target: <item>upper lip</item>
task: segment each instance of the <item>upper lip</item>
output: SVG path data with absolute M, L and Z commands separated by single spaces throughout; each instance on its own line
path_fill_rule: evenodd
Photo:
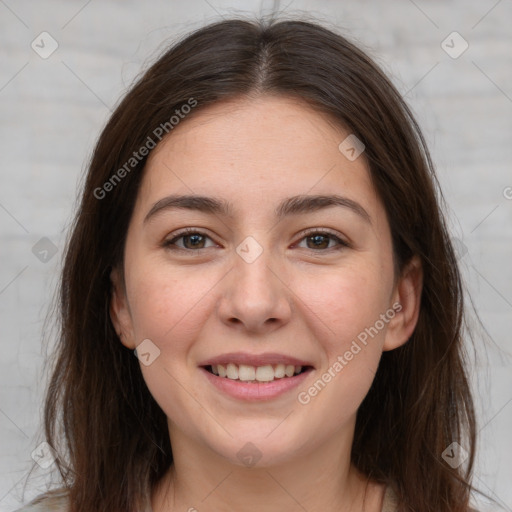
M 309 362 L 283 354 L 275 353 L 252 354 L 243 352 L 233 352 L 224 354 L 210 358 L 200 363 L 199 366 L 209 366 L 221 364 L 224 365 L 231 363 L 236 364 L 243 364 L 251 366 L 260 366 L 280 364 L 299 366 L 314 366 Z

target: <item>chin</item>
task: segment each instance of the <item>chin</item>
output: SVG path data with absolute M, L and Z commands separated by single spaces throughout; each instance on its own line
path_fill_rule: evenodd
M 223 457 L 231 464 L 244 468 L 267 468 L 280 465 L 289 462 L 306 451 L 303 436 L 290 435 L 289 430 L 279 433 L 271 431 L 276 427 L 275 421 L 271 429 L 266 428 L 259 432 L 252 429 L 251 434 L 245 435 L 239 435 L 234 438 L 226 438 L 224 443 L 211 447 L 214 451 Z

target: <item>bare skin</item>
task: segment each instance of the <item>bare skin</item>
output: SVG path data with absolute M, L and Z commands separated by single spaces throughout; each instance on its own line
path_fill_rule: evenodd
M 358 472 L 350 459 L 357 410 L 370 388 L 383 351 L 392 350 L 406 343 L 417 322 L 423 273 L 415 257 L 400 275 L 395 275 L 390 230 L 384 208 L 371 183 L 364 154 L 351 162 L 337 147 L 350 133 L 301 101 L 279 97 L 262 96 L 255 99 L 231 101 L 206 108 L 182 122 L 150 155 L 129 227 L 125 249 L 124 273 L 113 271 L 112 319 L 126 346 L 133 349 L 147 338 L 161 351 L 152 364 L 140 368 L 150 391 L 167 416 L 174 462 L 152 497 L 153 512 L 182 511 L 295 511 L 380 512 L 385 488 Z M 267 400 L 252 402 L 225 394 L 212 384 L 199 363 L 229 352 L 261 353 L 275 352 L 307 361 L 313 367 L 299 387 Z M 162 208 L 148 216 L 156 203 L 171 195 L 205 196 L 230 203 L 231 211 L 215 212 L 186 208 Z M 276 207 L 293 196 L 334 196 L 345 198 L 343 203 L 276 217 Z M 337 373 L 332 365 L 349 351 L 358 335 L 374 325 L 378 331 Z M 235 249 L 250 235 L 262 251 L 254 261 L 247 262 Z M 238 455 L 249 442 L 257 448 L 258 462 L 250 467 Z M 329 368 L 336 375 L 315 395 L 308 391 Z M 308 402 L 298 400 L 300 391 Z

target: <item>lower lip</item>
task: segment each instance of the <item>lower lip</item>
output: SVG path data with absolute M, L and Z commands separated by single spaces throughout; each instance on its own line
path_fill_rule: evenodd
M 305 380 L 312 370 L 311 368 L 302 373 L 291 377 L 286 377 L 269 382 L 262 382 L 254 383 L 231 379 L 214 375 L 204 368 L 200 368 L 206 377 L 217 389 L 235 398 L 250 401 L 261 401 L 275 398 L 297 387 Z

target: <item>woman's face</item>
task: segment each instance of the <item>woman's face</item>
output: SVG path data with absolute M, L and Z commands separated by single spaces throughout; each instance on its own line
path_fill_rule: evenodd
M 403 344 L 411 334 L 417 317 L 419 272 L 417 266 L 402 276 L 394 276 L 391 236 L 386 213 L 372 185 L 363 152 L 359 157 L 351 139 L 340 145 L 350 134 L 299 100 L 264 96 L 257 99 L 232 101 L 205 108 L 179 124 L 149 157 L 126 238 L 123 286 L 118 273 L 112 275 L 116 287 L 111 307 L 112 318 L 127 347 L 137 348 L 144 378 L 150 391 L 167 416 L 171 438 L 185 438 L 205 450 L 239 464 L 272 464 L 315 450 L 329 442 L 335 446 L 352 435 L 356 412 L 372 383 L 382 352 Z

